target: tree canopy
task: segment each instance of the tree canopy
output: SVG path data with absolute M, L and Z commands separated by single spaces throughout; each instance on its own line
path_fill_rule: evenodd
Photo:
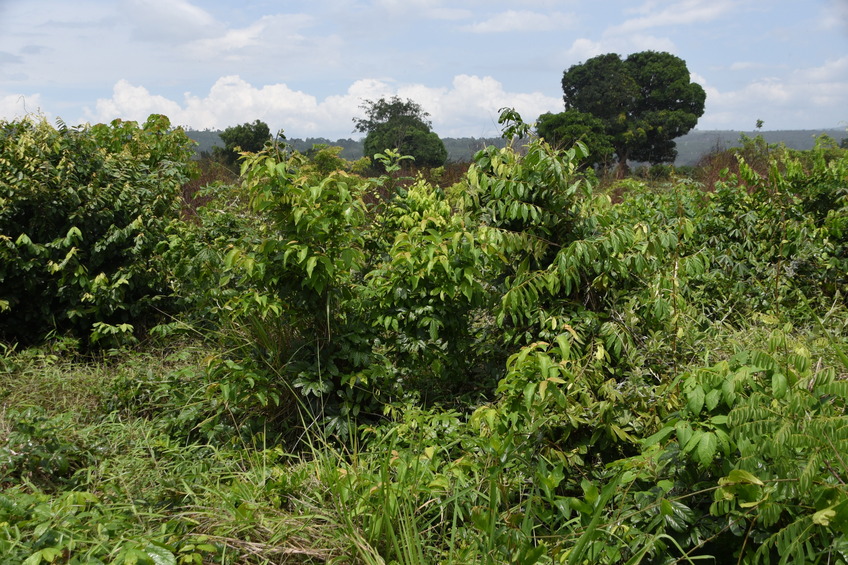
M 354 118 L 355 131 L 366 133 L 364 144 L 364 153 L 373 160 L 373 156 L 388 149 L 398 149 L 402 154 L 412 156 L 417 164 L 434 167 L 443 165 L 447 158 L 446 148 L 437 134 L 431 131 L 431 124 L 428 113 L 423 110 L 420 105 L 409 99 L 405 101 L 396 96 L 388 100 L 381 98 L 376 101 L 367 100 L 360 106 L 366 113 L 366 118 Z
M 587 165 L 607 164 L 613 158 L 614 152 L 610 136 L 605 133 L 603 121 L 591 114 L 570 110 L 559 114 L 545 113 L 539 117 L 536 124 L 536 129 L 539 136 L 558 148 L 568 148 L 578 141 L 584 142 L 590 154 L 583 162 Z
M 553 134 L 556 139 L 568 140 L 568 136 L 556 138 L 557 132 L 576 131 L 590 127 L 596 137 L 606 136 L 617 158 L 620 170 L 625 170 L 629 159 L 657 163 L 673 161 L 676 156 L 675 139 L 693 128 L 704 111 L 706 95 L 702 87 L 690 81 L 690 74 L 685 62 L 677 56 L 665 52 L 645 51 L 629 55 L 625 60 L 613 53 L 598 56 L 565 70 L 562 80 L 563 96 L 566 112 L 560 114 L 556 127 L 551 127 L 551 118 L 547 118 L 539 134 L 543 136 Z M 594 123 L 585 114 L 597 119 Z
M 226 163 L 235 164 L 239 156 L 238 151 L 259 152 L 264 146 L 266 141 L 271 139 L 270 127 L 264 122 L 258 119 L 251 123 L 245 123 L 241 125 L 226 128 L 220 135 L 221 140 L 225 143 L 225 148 L 217 152 Z

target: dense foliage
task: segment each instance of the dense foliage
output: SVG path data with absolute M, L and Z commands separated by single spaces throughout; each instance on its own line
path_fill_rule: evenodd
M 412 157 L 419 166 L 438 167 L 444 164 L 447 158 L 447 151 L 444 144 L 436 133 L 431 131 L 431 124 L 428 119 L 429 114 L 422 109 L 420 105 L 410 100 L 403 101 L 396 96 L 388 100 L 382 98 L 376 101 L 365 101 L 362 107 L 366 114 L 366 118 L 354 118 L 355 130 L 366 134 L 364 141 L 364 154 L 376 164 L 375 155 L 390 150 L 398 151 L 402 154 Z
M 610 137 L 604 132 L 604 126 L 602 121 L 590 114 L 573 110 L 569 110 L 558 114 L 546 113 L 539 116 L 536 125 L 536 133 L 551 144 L 558 147 L 570 147 L 579 142 L 583 143 L 588 149 L 588 154 L 583 164 L 588 165 L 606 167 L 611 163 L 614 155 Z
M 171 130 L 167 117 L 153 115 L 142 125 L 120 121 L 72 129 L 60 123 L 58 129 L 39 119 L 0 123 L 0 340 L 29 343 L 43 339 L 49 332 L 70 333 L 85 340 L 96 341 L 133 333 L 133 326 L 151 325 L 156 309 L 166 309 L 167 273 L 158 249 L 169 227 L 180 214 L 180 187 L 189 180 L 191 143 L 181 130 Z
M 150 353 L 114 351 L 114 366 L 73 366 L 66 339 L 39 349 L 0 348 L 0 369 L 8 373 L 0 422 L 1 548 L 7 562 L 132 563 L 676 563 L 711 559 L 724 563 L 848 563 L 848 417 L 848 314 L 843 301 L 848 280 L 848 154 L 832 144 L 797 153 L 748 139 L 734 167 L 711 187 L 676 178 L 650 185 L 630 179 L 602 191 L 582 171 L 587 145 L 559 149 L 533 138 L 519 153 L 511 145 L 479 151 L 463 180 L 448 188 L 399 175 L 404 156 L 389 149 L 376 156 L 387 174 L 367 179 L 340 168 L 321 147 L 309 157 L 273 143 L 243 159 L 241 186 L 210 184 L 192 221 L 173 223 L 154 246 L 182 316 L 155 329 L 164 341 Z M 501 116 L 510 137 L 529 131 L 514 111 Z
M 605 154 L 611 149 L 616 155 L 620 171 L 626 171 L 628 160 L 657 163 L 674 161 L 676 154 L 674 140 L 693 128 L 704 111 L 706 95 L 702 87 L 692 82 L 685 61 L 669 53 L 647 51 L 632 54 L 623 59 L 617 54 L 600 55 L 571 67 L 564 72 L 562 80 L 566 113 L 558 115 L 554 123 L 550 117 L 543 120 L 540 135 L 551 135 L 550 141 L 566 142 L 582 129 L 591 129 L 593 142 Z
M 224 142 L 224 149 L 217 148 L 215 155 L 230 165 L 236 165 L 242 152 L 259 152 L 271 138 L 270 127 L 264 122 L 258 119 L 252 122 L 226 128 L 220 135 L 220 139 Z

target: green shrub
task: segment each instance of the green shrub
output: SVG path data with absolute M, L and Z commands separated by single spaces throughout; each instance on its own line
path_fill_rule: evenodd
M 143 126 L 118 120 L 110 124 L 69 128 L 60 123 L 58 130 L 40 119 L 0 123 L 0 318 L 0 340 L 34 342 L 54 331 L 78 336 L 93 344 L 97 342 L 113 343 L 150 324 L 167 291 L 167 279 L 157 251 L 167 227 L 180 213 L 180 188 L 189 178 L 190 141 L 181 130 L 172 130 L 166 117 L 153 114 Z

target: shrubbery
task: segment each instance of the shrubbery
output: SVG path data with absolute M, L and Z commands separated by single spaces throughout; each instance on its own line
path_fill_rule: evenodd
M 193 221 L 164 223 L 146 257 L 156 260 L 169 289 L 157 291 L 185 312 L 154 333 L 200 335 L 187 363 L 143 361 L 144 374 L 124 363 L 103 397 L 111 418 L 136 422 L 148 439 L 124 439 L 150 455 L 125 491 L 144 494 L 133 517 L 164 508 L 176 515 L 109 554 L 136 552 L 139 563 L 184 550 L 195 560 L 259 562 L 280 557 L 289 522 L 310 530 L 314 551 L 284 555 L 380 563 L 673 563 L 706 559 L 753 564 L 775 562 L 848 563 L 848 467 L 842 454 L 848 447 L 845 289 L 848 285 L 848 155 L 830 146 L 803 153 L 751 150 L 710 189 L 670 174 L 659 183 L 624 179 L 603 194 L 581 168 L 585 146 L 561 150 L 532 138 L 520 154 L 511 148 L 481 150 L 461 182 L 446 188 L 399 176 L 401 156 L 391 150 L 379 156 L 387 175 L 366 179 L 336 167 L 331 151 L 314 160 L 271 144 L 243 160 L 241 186 L 208 186 Z M 1 517 L 25 532 L 41 527 L 27 508 L 64 503 L 24 493 L 28 479 L 53 488 L 71 484 L 84 493 L 79 504 L 102 508 L 95 489 L 111 492 L 127 480 L 92 460 L 91 441 L 47 438 L 64 420 L 16 410 L 5 417 L 11 431 L 2 470 L 13 494 L 0 502 Z M 57 539 L 41 545 L 0 537 L 19 556 L 71 546 Z M 0 365 L 22 376 L 24 359 L 7 346 Z M 513 112 L 504 116 L 516 133 L 527 129 Z M 217 545 L 184 541 L 210 533 Z M 124 470 L 141 465 L 115 456 Z M 110 553 L 87 545 L 90 555 Z
M 133 334 L 135 328 L 152 325 L 168 293 L 168 281 L 159 250 L 169 224 L 180 215 L 180 189 L 189 177 L 190 140 L 180 130 L 172 131 L 165 116 L 151 116 L 143 126 L 123 121 L 78 128 L 54 127 L 39 119 L 0 123 L 0 318 L 0 339 L 31 343 L 54 331 L 60 334 L 69 332 L 94 343 Z

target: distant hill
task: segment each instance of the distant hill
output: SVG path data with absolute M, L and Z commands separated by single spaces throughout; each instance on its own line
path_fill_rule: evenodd
M 801 150 L 808 150 L 814 147 L 816 138 L 823 134 L 835 139 L 837 143 L 848 136 L 848 132 L 843 129 L 821 129 L 819 130 L 791 130 L 755 131 L 713 130 L 694 130 L 676 140 L 678 155 L 674 165 L 683 166 L 692 166 L 697 164 L 701 157 L 713 151 L 726 149 L 741 146 L 741 136 L 754 137 L 761 135 L 768 144 L 783 144 L 792 149 Z
M 674 165 L 683 166 L 693 166 L 705 155 L 717 149 L 721 150 L 742 145 L 740 139 L 743 134 L 749 137 L 760 135 L 770 144 L 782 143 L 791 149 L 805 150 L 813 148 L 816 137 L 824 134 L 834 138 L 838 143 L 848 135 L 844 129 L 822 129 L 816 130 L 735 131 L 731 130 L 695 130 L 677 139 L 678 157 Z M 448 152 L 448 160 L 454 162 L 469 162 L 476 152 L 488 145 L 502 147 L 507 143 L 501 138 L 468 138 L 442 138 Z M 329 140 L 325 138 L 287 139 L 296 151 L 305 152 L 317 144 L 323 144 L 342 147 L 341 157 L 350 160 L 356 160 L 363 157 L 363 141 L 350 139 Z M 199 144 L 196 149 L 198 155 L 204 152 L 211 153 L 215 146 L 224 147 L 219 137 L 220 131 L 208 130 L 203 131 L 187 130 L 188 136 Z

